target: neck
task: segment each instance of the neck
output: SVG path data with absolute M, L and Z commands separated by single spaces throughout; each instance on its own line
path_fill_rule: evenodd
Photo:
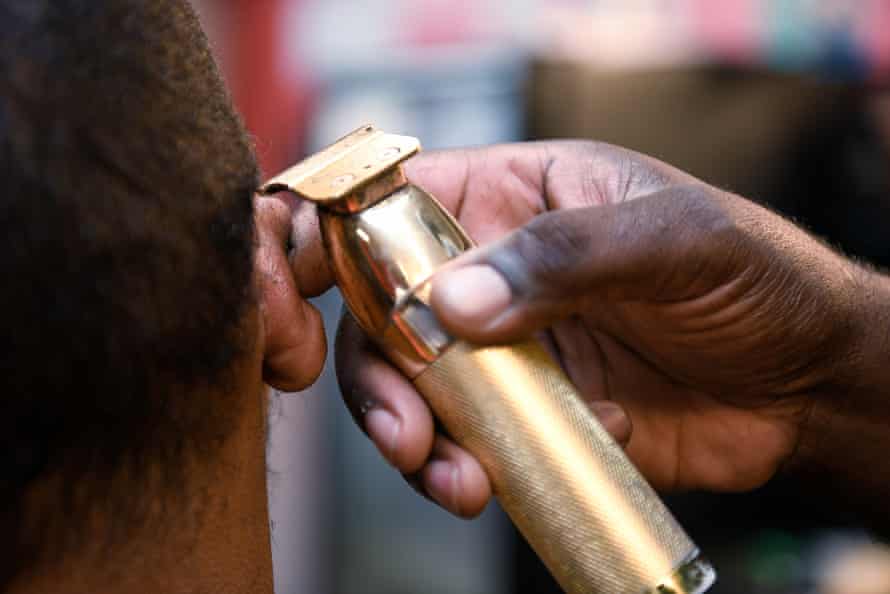
M 259 384 L 243 392 L 245 405 L 238 424 L 222 445 L 213 460 L 190 465 L 186 490 L 173 498 L 167 496 L 149 497 L 148 519 L 132 531 L 125 525 L 126 538 L 109 538 L 102 537 L 119 529 L 126 510 L 97 509 L 88 523 L 90 533 L 98 535 L 85 546 L 39 564 L 12 583 L 8 594 L 35 594 L 39 592 L 109 594 L 135 594 L 163 592 L 177 594 L 273 594 L 269 524 L 266 489 L 265 443 L 266 390 Z M 133 484 L 121 484 L 121 492 Z

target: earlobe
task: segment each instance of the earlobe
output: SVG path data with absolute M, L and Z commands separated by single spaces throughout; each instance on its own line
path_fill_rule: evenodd
M 314 382 L 322 370 L 326 354 L 326 339 L 320 313 L 304 297 L 298 284 L 296 271 L 289 261 L 286 247 L 289 242 L 299 246 L 307 246 L 305 253 L 300 255 L 301 264 L 309 257 L 323 259 L 323 249 L 308 249 L 317 239 L 300 235 L 299 229 L 294 230 L 298 202 L 293 197 L 256 197 L 257 247 L 255 257 L 255 271 L 261 319 L 264 381 L 275 388 L 284 391 L 296 391 L 306 388 Z M 321 271 L 314 276 L 323 276 L 327 265 L 323 262 L 305 262 L 307 270 Z M 316 288 L 324 284 L 324 278 L 308 278 L 306 282 Z
M 276 389 L 287 392 L 299 391 L 312 385 L 321 373 L 326 357 L 327 345 L 321 315 L 316 308 L 302 300 L 297 306 L 298 311 L 271 311 L 265 308 L 263 312 L 264 341 L 263 376 L 264 382 Z

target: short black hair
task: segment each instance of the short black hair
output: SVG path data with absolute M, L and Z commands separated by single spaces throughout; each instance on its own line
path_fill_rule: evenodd
M 79 506 L 83 484 L 99 485 L 125 467 L 134 478 L 155 459 L 169 460 L 171 468 L 187 450 L 213 451 L 231 425 L 226 402 L 208 395 L 224 389 L 230 368 L 247 349 L 244 320 L 255 299 L 252 288 L 254 234 L 252 195 L 259 177 L 251 144 L 232 106 L 196 16 L 186 0 L 0 0 L 0 177 L 5 188 L 0 203 L 0 258 L 5 282 L 0 292 L 0 323 L 5 344 L 0 357 L 0 528 L 15 552 L 0 561 L 0 587 L 47 546 L 51 521 L 21 517 L 29 488 L 46 476 L 62 476 L 71 493 L 59 493 L 59 507 Z

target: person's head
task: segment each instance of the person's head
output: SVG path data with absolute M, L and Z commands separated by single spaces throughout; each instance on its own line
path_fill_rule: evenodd
M 176 530 L 206 535 L 230 513 L 262 537 L 266 530 L 262 458 L 262 353 L 270 341 L 261 316 L 264 283 L 255 270 L 257 242 L 252 196 L 259 177 L 250 142 L 233 110 L 196 17 L 185 0 L 0 0 L 0 161 L 4 190 L 0 206 L 0 249 L 5 265 L 0 314 L 4 344 L 0 365 L 0 525 L 11 552 L 0 559 L 0 590 L 27 575 L 43 575 L 62 562 L 127 550 L 146 567 L 154 561 L 132 543 L 151 537 L 175 555 L 176 547 L 213 549 L 223 544 L 186 542 Z M 320 357 L 309 357 L 300 373 L 308 378 L 317 373 Z M 294 334 L 306 325 L 284 317 Z M 309 320 L 310 333 L 317 333 L 317 319 Z

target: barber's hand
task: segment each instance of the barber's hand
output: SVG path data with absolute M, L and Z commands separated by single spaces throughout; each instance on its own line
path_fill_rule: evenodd
M 814 404 L 831 397 L 854 375 L 868 332 L 860 283 L 866 274 L 782 218 L 746 200 L 704 184 L 664 164 L 632 152 L 594 143 L 539 143 L 427 154 L 410 161 L 409 177 L 438 197 L 482 247 L 457 259 L 433 279 L 433 308 L 445 327 L 456 336 L 480 344 L 510 342 L 542 331 L 568 374 L 597 415 L 657 489 L 745 490 L 761 485 L 795 454 Z M 411 384 L 381 358 L 350 321 L 344 322 L 337 345 L 338 372 L 347 404 L 384 456 L 422 491 L 459 516 L 479 514 L 492 493 L 487 477 L 473 457 L 437 432 L 431 412 Z

